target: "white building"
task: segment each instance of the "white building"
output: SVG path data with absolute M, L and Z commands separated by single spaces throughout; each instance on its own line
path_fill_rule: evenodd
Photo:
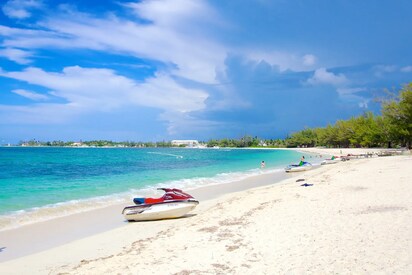
M 82 147 L 83 143 L 81 142 L 73 142 L 73 144 L 72 142 L 70 146 L 75 147 Z
M 179 146 L 184 145 L 188 147 L 194 147 L 199 146 L 199 142 L 196 140 L 172 140 L 171 142 L 173 146 Z

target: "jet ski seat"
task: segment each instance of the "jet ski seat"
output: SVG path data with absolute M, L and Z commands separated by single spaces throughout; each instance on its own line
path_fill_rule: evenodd
M 134 198 L 133 201 L 136 205 L 144 204 L 145 202 L 145 198 Z

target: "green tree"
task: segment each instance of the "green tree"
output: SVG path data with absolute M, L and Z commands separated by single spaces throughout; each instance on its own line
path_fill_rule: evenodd
M 325 143 L 326 146 L 331 147 L 339 147 L 338 130 L 338 128 L 329 124 L 325 129 L 325 130 L 323 133 L 324 136 L 322 138 Z
M 391 131 L 390 135 L 393 139 L 393 141 L 403 146 L 407 146 L 411 149 L 412 141 L 412 82 L 404 86 L 397 98 L 384 102 L 383 107 L 383 116 L 389 120 L 391 126 L 389 130 Z
M 355 143 L 357 142 L 354 138 L 356 119 L 354 118 L 349 119 L 351 120 L 338 120 L 335 125 L 334 128 L 334 143 L 336 143 L 341 147 L 349 147 L 350 143 Z
M 393 139 L 391 130 L 391 126 L 390 122 L 388 118 L 384 116 L 378 116 L 375 118 L 376 128 L 377 128 L 376 135 L 376 141 L 377 143 L 380 147 L 384 147 L 391 148 Z

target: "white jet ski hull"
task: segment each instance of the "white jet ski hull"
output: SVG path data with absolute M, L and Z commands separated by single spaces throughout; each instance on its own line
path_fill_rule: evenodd
M 310 170 L 312 167 L 312 165 L 310 164 L 306 164 L 304 165 L 290 165 L 285 168 L 285 172 L 298 172 Z
M 152 204 L 144 204 L 126 207 L 122 213 L 128 221 L 145 221 L 154 220 L 169 219 L 178 218 L 183 216 L 196 207 L 200 203 L 196 200 L 186 200 L 182 201 L 168 201 L 160 203 Z
M 331 160 L 333 159 L 326 159 L 321 162 L 321 165 L 330 164 L 334 164 L 339 162 L 343 160 L 340 158 L 334 158 L 336 159 Z

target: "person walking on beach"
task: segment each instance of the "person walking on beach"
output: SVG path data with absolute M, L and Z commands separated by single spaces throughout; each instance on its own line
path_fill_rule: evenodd
M 262 161 L 261 164 L 261 168 L 264 168 L 265 166 L 265 161 Z

